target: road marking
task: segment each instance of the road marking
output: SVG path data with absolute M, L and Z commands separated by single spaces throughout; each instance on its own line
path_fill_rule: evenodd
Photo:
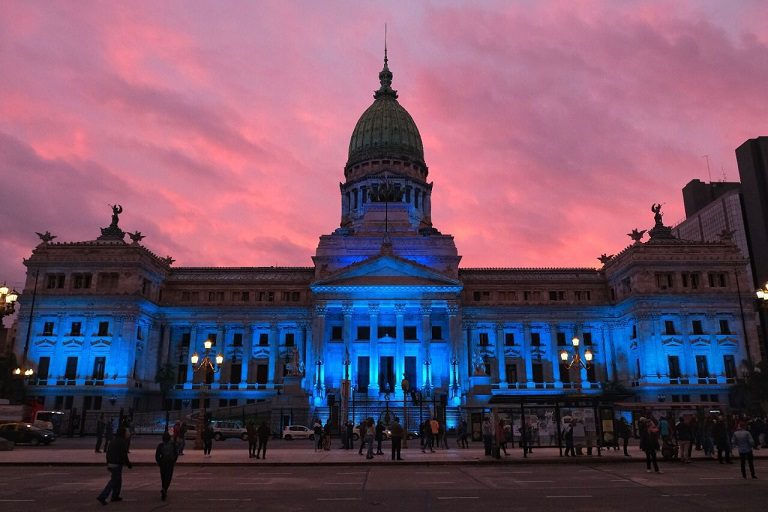
M 363 471 L 359 472 L 338 472 L 335 474 L 340 475 L 352 475 L 367 474 L 367 472 L 366 471 Z
M 733 477 L 700 477 L 701 480 L 731 480 L 736 479 Z
M 630 481 L 632 480 L 624 479 L 613 479 L 608 481 L 615 482 L 621 482 Z
M 33 502 L 36 500 L 30 499 L 0 499 L 0 502 Z
M 549 495 L 545 497 L 548 498 L 592 498 L 592 495 Z
M 414 473 L 419 474 L 451 474 L 451 472 L 445 471 L 446 472 L 434 471 L 417 471 Z
M 317 498 L 317 501 L 355 501 L 360 500 L 360 498 L 350 497 L 342 497 L 340 498 Z
M 249 498 L 208 498 L 208 501 L 225 502 L 235 501 L 238 502 L 248 502 L 253 501 Z
M 515 480 L 516 482 L 521 483 L 552 483 L 555 481 L 549 480 Z
M 437 497 L 438 500 L 444 500 L 463 499 L 479 499 L 479 496 L 449 496 L 447 497 Z
M 61 475 L 65 475 L 70 474 L 67 472 L 48 472 L 44 473 L 38 473 L 37 476 L 48 476 Z
M 325 482 L 325 485 L 360 485 L 360 483 L 356 482 Z
M 252 481 L 248 482 L 239 482 L 236 484 L 241 485 L 271 485 L 272 483 L 273 482 L 265 481 Z

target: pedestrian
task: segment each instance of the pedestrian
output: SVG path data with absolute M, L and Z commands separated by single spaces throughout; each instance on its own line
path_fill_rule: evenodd
M 202 434 L 203 445 L 204 453 L 204 457 L 210 457 L 213 443 L 214 435 L 215 435 L 212 426 L 209 424 L 204 427 Z
M 101 493 L 97 496 L 97 500 L 103 505 L 107 504 L 107 497 L 111 496 L 111 501 L 115 502 L 122 501 L 121 493 L 122 487 L 122 470 L 124 465 L 131 469 L 132 465 L 128 457 L 128 451 L 126 438 L 127 434 L 125 428 L 120 427 L 117 432 L 115 439 L 110 442 L 106 452 L 106 456 L 107 468 L 110 473 L 110 479 Z
M 572 421 L 564 421 L 564 437 L 566 449 L 565 448 L 565 457 L 576 455 L 574 444 L 573 435 L 573 426 Z
M 100 413 L 96 425 L 96 438 L 95 453 L 101 453 L 101 447 L 104 437 L 105 432 L 106 424 L 104 417 L 104 413 Z M 106 451 L 106 445 L 105 448 Z
M 366 438 L 367 420 L 362 420 L 359 426 L 360 438 L 359 455 L 362 455 L 362 451 L 364 446 L 366 442 Z
M 583 449 L 585 437 L 585 429 L 583 421 L 574 417 L 572 421 L 574 443 L 576 451 L 576 455 L 580 456 L 583 455 Z
M 731 442 L 737 447 L 739 454 L 742 477 L 746 479 L 746 472 L 745 463 L 748 463 L 752 479 L 757 479 L 754 467 L 753 448 L 755 445 L 755 441 L 750 432 L 746 430 L 743 422 L 739 422 L 736 430 L 733 434 Z
M 505 456 L 510 456 L 506 449 L 507 445 L 506 435 L 505 428 L 504 420 L 500 419 L 495 432 L 496 442 L 499 447 L 499 457 L 502 450 Z
M 385 429 L 383 424 L 380 419 L 376 424 L 375 431 L 375 440 L 377 444 L 376 455 L 383 455 L 382 449 L 382 441 L 383 443 Z
M 717 458 L 719 463 L 722 464 L 726 463 L 730 464 L 732 463 L 730 455 L 730 447 L 728 444 L 728 431 L 727 426 L 723 417 L 718 417 L 714 420 L 712 432 L 714 441 L 717 451 Z
M 367 450 L 366 459 L 374 459 L 373 450 L 373 443 L 375 435 L 375 428 L 373 418 L 369 418 L 366 423 L 365 438 L 365 442 L 367 445 Z
M 457 433 L 457 444 L 462 448 L 468 448 L 468 444 L 467 440 L 468 434 L 468 426 L 466 420 L 462 419 L 460 422 L 459 427 Z
M 484 446 L 486 456 L 492 456 L 493 425 L 491 423 L 490 419 L 487 415 L 484 419 L 481 427 Z
M 658 466 L 657 461 L 656 451 L 659 450 L 659 429 L 655 422 L 651 419 L 641 418 L 640 423 L 640 449 L 646 453 L 646 464 L 647 472 L 650 473 L 652 464 L 656 473 L 661 473 Z
M 326 422 L 323 431 L 323 451 L 330 451 L 331 441 L 331 429 L 330 420 Z
M 105 422 L 105 443 L 103 449 L 104 452 L 107 452 L 109 444 L 111 443 L 114 437 L 113 423 L 113 419 L 111 418 Z
M 258 441 L 258 445 L 256 454 L 256 458 L 259 459 L 261 454 L 261 459 L 266 459 L 266 455 L 267 443 L 269 439 L 271 432 L 269 427 L 265 421 L 262 422 L 257 431 Z
M 313 426 L 313 430 L 315 443 L 315 451 L 322 450 L 323 446 L 323 428 L 321 423 L 319 419 L 315 419 Z
M 353 449 L 354 439 L 354 425 L 352 421 L 348 421 L 346 425 L 347 444 L 346 449 Z
M 691 463 L 690 454 L 690 448 L 692 441 L 693 435 L 690 424 L 686 415 L 681 415 L 678 422 L 675 427 L 676 434 L 679 445 L 679 454 L 681 462 L 686 463 Z
M 619 434 L 622 440 L 623 450 L 624 456 L 631 456 L 628 452 L 628 445 L 629 439 L 631 435 L 631 429 L 629 424 L 623 416 L 619 420 Z
M 348 435 L 347 428 L 349 421 L 345 420 L 340 430 L 340 435 L 342 443 L 342 448 L 344 449 L 348 449 L 348 444 L 349 440 Z
M 436 443 L 439 448 L 440 439 L 439 435 L 440 431 L 440 424 L 436 417 L 433 416 L 429 422 L 430 438 L 430 451 L 434 454 L 434 447 Z
M 447 431 L 446 427 L 444 423 L 440 423 L 439 427 L 438 438 L 438 446 L 447 450 L 449 448 L 447 438 Z
M 249 458 L 255 458 L 256 454 L 257 438 L 257 430 L 253 420 L 251 419 L 248 423 L 246 427 L 247 436 L 248 442 Z
M 167 431 L 162 434 L 162 442 L 156 447 L 155 459 L 160 469 L 161 481 L 161 500 L 165 501 L 167 496 L 167 492 L 170 485 L 176 461 L 178 456 L 176 444 L 173 441 L 170 434 Z
M 403 460 L 401 456 L 401 451 L 402 441 L 404 434 L 404 428 L 400 425 L 398 417 L 395 417 L 393 423 L 390 428 L 391 432 L 391 440 L 392 444 L 391 449 L 391 459 L 399 461 Z
M 186 434 L 188 430 L 187 422 L 177 422 L 177 426 L 174 430 L 174 439 L 177 446 L 177 451 L 179 456 L 183 456 L 186 442 Z

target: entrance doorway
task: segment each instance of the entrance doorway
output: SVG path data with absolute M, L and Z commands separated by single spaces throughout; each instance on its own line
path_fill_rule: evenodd
M 381 356 L 379 366 L 379 386 L 380 392 L 386 393 L 388 388 L 390 393 L 395 391 L 395 383 L 394 360 L 394 356 Z
M 357 388 L 357 392 L 362 393 L 367 393 L 370 382 L 369 367 L 370 362 L 369 360 L 369 356 L 358 356 L 357 369 L 357 380 L 356 384 Z

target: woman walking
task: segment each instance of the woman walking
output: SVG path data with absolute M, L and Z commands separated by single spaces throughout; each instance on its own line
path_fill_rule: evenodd
M 161 481 L 161 499 L 165 502 L 167 495 L 167 491 L 170 485 L 176 461 L 178 456 L 176 444 L 173 441 L 170 434 L 167 431 L 162 434 L 162 441 L 157 447 L 155 457 L 157 463 L 160 469 Z
M 640 422 L 640 449 L 646 453 L 646 462 L 647 472 L 650 473 L 652 464 L 656 473 L 661 473 L 657 463 L 656 451 L 660 449 L 659 442 L 659 429 L 655 422 L 651 419 L 642 418 Z
M 214 436 L 215 435 L 213 429 L 210 424 L 206 426 L 202 434 L 202 438 L 204 447 L 204 457 L 210 457 L 211 453 Z

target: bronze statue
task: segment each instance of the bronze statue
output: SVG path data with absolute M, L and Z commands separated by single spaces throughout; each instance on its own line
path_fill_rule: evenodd
M 597 259 L 604 265 L 608 262 L 613 258 L 613 255 L 607 255 L 606 253 L 602 253 Z
M 140 231 L 136 231 L 133 233 L 128 233 L 129 238 L 133 241 L 131 242 L 138 244 L 145 236 Z
M 110 227 L 117 227 L 118 225 L 119 220 L 119 216 L 123 211 L 123 209 L 121 205 L 110 205 L 113 211 L 111 223 Z
M 662 205 L 660 204 L 654 204 L 651 206 L 651 210 L 655 215 L 654 214 L 655 225 L 657 226 L 661 226 L 663 225 L 662 220 L 663 213 L 662 215 L 661 210 Z

